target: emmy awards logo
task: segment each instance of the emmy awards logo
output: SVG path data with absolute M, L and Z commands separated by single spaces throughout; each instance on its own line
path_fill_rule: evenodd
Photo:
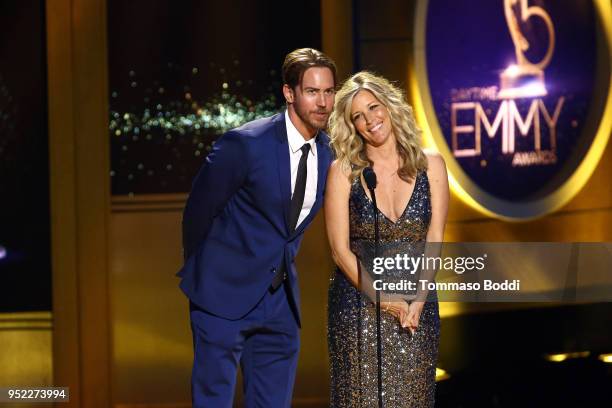
M 612 90 L 608 91 L 610 80 L 609 69 L 612 28 L 609 0 L 424 0 L 417 1 L 413 51 L 414 74 L 410 81 L 419 118 L 428 131 L 428 141 L 438 147 L 446 158 L 456 192 L 470 205 L 486 213 L 517 220 L 543 215 L 564 205 L 586 183 L 610 136 L 608 119 L 612 118 Z
M 482 145 L 487 135 L 489 139 L 495 139 L 501 132 L 501 154 L 512 155 L 512 167 L 555 164 L 557 160 L 556 152 L 557 138 L 556 133 L 557 125 L 565 99 L 564 95 L 559 97 L 554 107 L 547 106 L 542 98 L 548 94 L 544 81 L 544 69 L 550 62 L 554 50 L 555 40 L 554 29 L 551 18 L 542 7 L 528 5 L 528 0 L 504 0 L 505 16 L 514 45 L 517 63 L 511 65 L 501 73 L 501 87 L 475 88 L 452 90 L 451 119 L 451 147 L 455 157 L 467 157 L 482 156 Z M 521 22 L 524 27 L 531 18 L 538 18 L 544 21 L 548 32 L 548 48 L 543 58 L 537 63 L 530 61 L 524 53 L 530 48 L 530 44 L 521 30 Z M 525 150 L 525 143 L 519 152 L 516 145 L 517 136 L 532 139 L 531 150 Z M 459 119 L 459 113 L 467 111 L 473 112 L 471 124 Z M 526 114 L 521 112 L 516 102 L 522 99 L 527 99 L 528 107 Z M 473 135 L 472 146 L 461 145 L 459 138 Z M 497 112 L 491 121 L 490 115 L 494 109 L 490 104 L 494 101 L 499 102 Z M 515 8 L 520 3 L 519 18 L 515 13 Z M 486 166 L 487 160 L 481 160 L 481 166 Z M 546 127 L 549 140 L 544 140 Z
M 509 65 L 500 75 L 500 89 L 498 99 L 509 99 L 545 96 L 547 92 L 544 81 L 544 70 L 550 61 L 554 50 L 555 40 L 554 28 L 551 18 L 542 7 L 528 5 L 528 0 L 504 0 L 504 12 L 509 31 L 514 45 L 516 57 L 516 64 Z M 548 49 L 543 58 L 537 63 L 532 62 L 525 56 L 525 52 L 530 49 L 530 44 L 521 31 L 521 24 L 525 24 L 532 18 L 539 18 L 544 22 L 548 33 Z M 519 18 L 515 12 L 516 6 L 520 2 Z

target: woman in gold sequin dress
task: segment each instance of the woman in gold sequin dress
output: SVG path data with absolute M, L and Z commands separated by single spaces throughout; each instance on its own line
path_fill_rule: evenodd
M 442 242 L 449 198 L 446 166 L 440 155 L 425 153 L 420 146 L 420 134 L 410 107 L 404 100 L 402 92 L 385 79 L 367 72 L 360 72 L 348 79 L 336 95 L 335 109 L 330 120 L 331 145 L 337 157 L 328 174 L 325 201 L 325 213 L 328 237 L 337 268 L 331 280 L 328 307 L 328 340 L 331 376 L 331 407 L 378 407 L 378 379 L 376 321 L 372 285 L 373 275 L 363 272 L 372 269 L 374 254 L 374 218 L 378 217 L 380 234 L 379 253 L 386 258 L 411 252 L 424 242 Z M 382 386 L 384 407 L 430 407 L 434 405 L 435 375 L 439 338 L 439 315 L 436 294 L 418 290 L 403 299 L 386 292 L 381 294 Z M 363 169 L 372 166 L 377 178 L 376 194 L 378 211 L 374 209 L 362 175 Z M 389 277 L 399 279 L 405 277 L 406 271 L 392 270 Z

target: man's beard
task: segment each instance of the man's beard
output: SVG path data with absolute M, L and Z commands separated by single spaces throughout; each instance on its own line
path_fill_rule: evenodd
M 317 130 L 326 128 L 330 113 L 323 110 L 319 111 L 307 112 L 306 113 L 296 110 L 296 112 L 302 121 L 310 127 Z M 320 120 L 316 118 L 315 114 L 322 113 L 326 115 L 325 118 Z

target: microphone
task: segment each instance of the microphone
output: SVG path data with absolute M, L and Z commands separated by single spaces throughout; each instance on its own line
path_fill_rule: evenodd
M 367 167 L 363 169 L 363 175 L 369 190 L 372 191 L 376 188 L 377 182 L 377 178 L 375 173 L 371 167 Z M 374 201 L 374 197 L 373 195 L 373 199 Z
M 378 210 L 376 198 L 375 189 L 377 185 L 377 177 L 374 171 L 371 167 L 365 167 L 362 172 L 364 178 L 368 189 L 371 195 L 371 199 L 375 215 L 374 219 L 375 223 L 375 247 L 377 253 L 378 251 L 379 237 L 379 229 Z M 374 254 L 378 257 L 378 253 Z
M 376 326 L 377 348 L 377 363 L 378 407 L 383 408 L 382 387 L 382 357 L 381 334 L 381 319 L 380 296 L 380 291 L 376 290 L 375 298 L 376 312 Z M 376 201 L 375 189 L 377 185 L 377 178 L 374 170 L 370 167 L 363 168 L 363 176 L 371 195 L 373 208 L 375 213 L 374 220 L 375 226 L 374 230 L 375 246 L 375 257 L 379 257 L 379 232 L 378 209 Z

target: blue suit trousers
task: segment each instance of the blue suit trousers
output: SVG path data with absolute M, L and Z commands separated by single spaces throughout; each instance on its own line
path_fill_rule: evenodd
M 299 328 L 289 305 L 287 295 L 288 289 L 284 283 L 279 289 L 273 292 L 268 290 L 254 308 L 243 318 L 236 320 L 228 320 L 209 313 L 190 302 L 190 314 L 194 348 L 194 362 L 192 376 L 192 400 L 194 408 L 231 408 L 233 403 L 238 366 L 242 368 L 245 408 L 281 408 L 290 407 L 299 352 Z

